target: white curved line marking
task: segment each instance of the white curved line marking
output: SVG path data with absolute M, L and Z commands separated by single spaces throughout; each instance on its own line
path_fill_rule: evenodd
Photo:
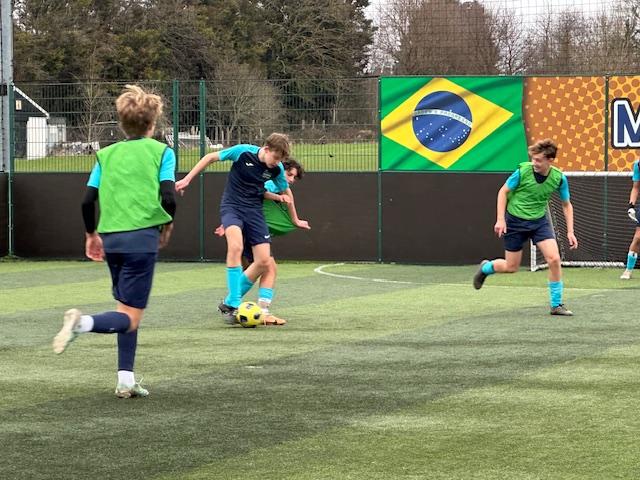
M 320 274 L 338 278 L 357 280 L 364 281 L 368 281 L 382 283 L 402 284 L 419 285 L 424 285 L 420 283 L 406 281 L 399 281 L 383 279 L 375 278 L 370 278 L 347 275 L 336 274 L 327 272 L 326 273 L 323 269 L 327 267 L 334 267 L 347 265 L 344 263 L 337 263 L 335 264 L 328 264 L 322 265 L 314 269 L 314 272 Z
M 467 288 L 471 286 L 463 283 L 431 283 L 421 282 L 399 281 L 375 278 L 371 278 L 348 275 L 344 275 L 326 272 L 324 269 L 330 267 L 337 267 L 356 264 L 366 264 L 367 262 L 343 263 L 338 263 L 322 265 L 314 269 L 314 272 L 319 274 L 337 278 L 384 283 L 414 285 L 446 286 Z M 548 286 L 512 285 L 485 285 L 484 288 L 513 289 L 523 288 L 530 289 L 548 289 Z M 564 287 L 565 291 L 571 290 L 582 291 L 592 291 L 596 292 L 603 291 L 619 291 L 623 289 L 607 288 L 608 289 L 587 288 Z

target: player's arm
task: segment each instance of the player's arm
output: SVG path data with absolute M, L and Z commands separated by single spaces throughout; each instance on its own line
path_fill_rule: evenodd
M 293 223 L 297 227 L 303 229 L 310 229 L 309 223 L 305 220 L 301 220 L 298 216 L 296 208 L 293 194 L 290 188 L 286 189 L 285 194 L 289 196 L 290 201 L 287 205 L 288 210 Z
M 638 195 L 640 191 L 640 181 L 634 181 L 633 184 L 629 197 L 629 206 L 631 207 L 636 205 L 638 197 Z
M 184 190 L 188 187 L 193 178 L 200 174 L 204 170 L 211 164 L 221 160 L 220 153 L 222 152 L 210 152 L 202 157 L 185 177 L 175 183 L 175 190 L 181 194 L 183 194 Z
M 170 215 L 171 219 L 168 223 L 162 226 L 159 241 L 159 248 L 163 248 L 168 244 L 173 228 L 173 223 L 176 211 L 175 190 L 175 180 L 176 160 L 174 151 L 167 147 L 162 157 L 159 173 L 161 207 Z
M 497 197 L 496 218 L 496 222 L 494 226 L 494 231 L 498 237 L 502 237 L 506 232 L 506 210 L 508 194 L 511 191 L 507 185 L 508 184 L 504 184 L 498 192 Z
M 99 188 L 101 176 L 101 169 L 100 165 L 97 161 L 91 172 L 84 198 L 82 202 L 81 208 L 83 220 L 85 227 L 85 255 L 92 260 L 101 262 L 104 258 L 104 253 L 102 241 L 96 230 L 96 205 L 99 195 Z
M 567 177 L 563 174 L 558 191 L 562 202 L 563 213 L 564 215 L 567 227 L 567 238 L 569 243 L 570 249 L 576 249 L 578 246 L 578 242 L 574 232 L 574 222 L 573 207 L 570 201 L 569 185 Z
M 289 197 L 285 194 L 281 194 L 273 192 L 267 190 L 264 194 L 264 199 L 278 202 L 287 203 L 287 205 L 291 201 Z
M 518 168 L 510 175 L 504 185 L 499 189 L 497 197 L 496 218 L 496 222 L 494 226 L 494 231 L 499 238 L 507 232 L 506 221 L 506 210 L 508 199 L 508 193 L 516 189 L 520 182 L 520 171 Z
M 630 192 L 628 208 L 627 213 L 630 219 L 637 222 L 636 205 L 638 197 L 638 194 L 640 190 L 640 181 L 634 181 L 632 188 Z

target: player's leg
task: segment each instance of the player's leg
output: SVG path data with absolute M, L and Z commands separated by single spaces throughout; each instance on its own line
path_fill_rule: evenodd
M 247 245 L 251 245 L 251 250 L 252 262 L 243 273 L 241 277 L 241 283 L 245 292 L 246 293 L 260 276 L 261 277 L 267 270 L 271 259 L 270 252 L 270 234 L 263 215 L 262 210 L 254 210 L 245 212 L 244 225 L 244 233 Z
M 121 272 L 118 287 L 118 306 L 117 311 L 127 315 L 130 319 L 130 327 L 128 332 L 118 333 L 118 380 L 115 394 L 120 398 L 143 397 L 148 396 L 149 392 L 145 389 L 135 380 L 134 365 L 137 347 L 138 327 L 143 317 L 149 298 L 151 290 L 154 270 L 157 257 L 157 253 L 131 253 L 126 255 L 126 262 Z
M 624 280 L 631 279 L 633 270 L 634 270 L 637 261 L 638 253 L 640 250 L 640 227 L 636 227 L 632 241 L 630 245 L 628 254 L 627 258 L 625 271 L 621 274 L 620 278 Z
M 483 260 L 480 265 L 478 270 L 474 276 L 473 281 L 474 288 L 480 289 L 488 276 L 497 273 L 512 273 L 517 272 L 521 264 L 522 256 L 522 248 L 524 244 L 529 238 L 529 232 L 516 231 L 515 229 L 509 229 L 509 225 L 507 225 L 507 234 L 504 235 L 505 257 L 492 260 Z
M 548 285 L 549 289 L 550 304 L 551 308 L 550 313 L 554 315 L 570 316 L 574 314 L 563 305 L 563 287 L 561 261 L 557 241 L 553 238 L 549 238 L 536 243 L 549 267 Z
M 105 253 L 112 278 L 112 293 L 117 302 L 117 310 L 93 315 L 83 315 L 77 308 L 67 311 L 62 329 L 54 339 L 54 351 L 61 354 L 72 340 L 80 334 L 90 332 L 108 334 L 118 333 L 118 380 L 115 394 L 121 398 L 127 398 L 148 395 L 148 391 L 135 381 L 134 364 L 137 345 L 137 330 L 147 304 L 151 287 L 157 253 Z
M 109 334 L 127 332 L 130 327 L 131 321 L 127 314 L 117 311 L 110 311 L 92 315 L 83 315 L 81 311 L 77 309 L 70 309 L 64 314 L 63 325 L 61 329 L 53 339 L 53 349 L 55 353 L 60 354 L 64 352 L 71 342 L 75 340 L 79 334 L 91 332 Z M 118 284 L 121 272 L 124 262 L 124 254 L 107 254 L 107 262 L 112 278 L 112 289 L 114 297 L 118 301 Z
M 258 302 L 263 311 L 265 325 L 285 325 L 287 322 L 283 319 L 276 316 L 271 313 L 270 309 L 274 295 L 274 290 L 277 273 L 277 265 L 273 256 L 271 256 L 267 270 L 260 278 L 260 284 Z
M 226 268 L 226 277 L 228 292 L 226 296 L 217 308 L 223 315 L 227 323 L 234 323 L 236 310 L 242 299 L 240 284 L 240 278 L 242 274 L 242 263 L 241 259 L 243 247 L 243 221 L 239 213 L 232 209 L 225 209 L 221 211 L 221 218 L 227 243 Z

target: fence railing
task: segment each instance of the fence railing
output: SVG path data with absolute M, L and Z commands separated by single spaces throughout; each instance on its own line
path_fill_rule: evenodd
M 156 129 L 156 137 L 176 150 L 179 171 L 188 171 L 205 152 L 242 143 L 260 144 L 268 134 L 275 131 L 287 133 L 293 141 L 293 155 L 310 171 L 376 171 L 378 163 L 378 78 L 356 78 L 352 79 L 279 80 L 275 81 L 248 79 L 221 81 L 190 81 L 140 82 L 141 86 L 162 95 L 165 105 L 164 117 Z M 94 164 L 96 150 L 124 138 L 118 126 L 114 103 L 126 82 L 108 82 L 88 81 L 76 83 L 22 83 L 14 85 L 13 136 L 13 154 L 9 164 L 14 172 L 88 172 Z M 220 164 L 210 167 L 214 171 L 227 169 L 229 165 Z

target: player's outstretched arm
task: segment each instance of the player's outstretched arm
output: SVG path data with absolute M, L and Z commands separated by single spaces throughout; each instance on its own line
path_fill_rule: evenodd
M 573 209 L 572 205 L 570 201 L 562 202 L 563 211 L 566 222 L 567 228 L 567 238 L 569 243 L 570 249 L 578 249 L 578 241 L 575 236 L 574 229 L 574 222 Z
M 189 185 L 193 178 L 203 171 L 206 167 L 212 163 L 220 160 L 219 152 L 212 152 L 202 157 L 199 161 L 184 178 L 175 183 L 175 190 L 182 195 L 184 191 Z
M 293 195 L 292 191 L 289 187 L 284 193 L 290 197 L 290 201 L 287 205 L 289 213 L 291 217 L 293 224 L 297 227 L 303 229 L 311 229 L 310 225 L 309 225 L 308 221 L 300 219 L 297 212 Z

